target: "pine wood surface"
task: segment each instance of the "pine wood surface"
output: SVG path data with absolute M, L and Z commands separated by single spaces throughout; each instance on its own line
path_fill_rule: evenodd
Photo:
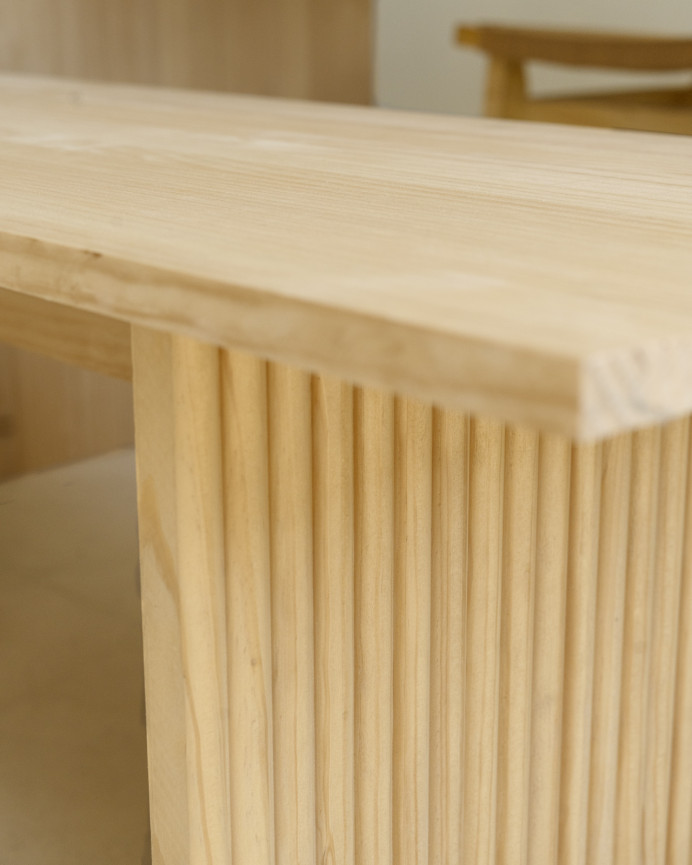
M 0 87 L 4 121 L 0 152 L 7 169 L 0 180 L 0 282 L 9 288 L 284 360 L 480 413 L 529 422 L 577 436 L 594 437 L 679 415 L 692 408 L 689 280 L 692 264 L 689 162 L 692 140 L 497 123 L 247 98 L 9 78 Z
M 154 864 L 159 865 L 275 865 L 290 862 L 350 865 L 489 865 L 542 862 L 564 865 L 676 865 L 690 861 L 691 604 L 689 419 L 591 444 L 573 444 L 565 437 L 472 417 L 403 398 L 141 328 L 135 328 L 134 355 Z
M 108 317 L 95 315 L 69 306 L 48 302 L 26 295 L 0 289 L 0 341 L 7 345 L 11 345 L 85 369 L 127 381 L 132 379 L 130 327 L 124 322 Z
M 239 0 L 0 0 L 0 70 L 57 76 L 77 76 L 100 81 L 119 81 L 363 103 L 371 100 L 372 80 L 371 20 L 370 0 L 321 0 L 316 4 L 297 0 L 265 0 L 249 3 Z M 119 384 L 82 371 L 66 370 L 53 360 L 26 355 L 26 349 L 45 353 L 59 361 L 86 360 L 89 370 L 122 375 L 121 355 L 110 356 L 104 345 L 86 352 L 80 339 L 72 347 L 68 338 L 74 334 L 74 320 L 63 344 L 57 341 L 57 327 L 38 316 L 42 326 L 40 341 L 22 338 L 34 333 L 14 326 L 16 315 L 7 311 L 7 302 L 0 300 L 0 337 L 18 348 L 2 350 L 2 378 L 18 398 L 14 404 L 0 406 L 5 421 L 0 423 L 0 477 L 84 457 L 133 442 L 131 391 Z M 100 416 L 107 416 L 112 428 L 86 438 L 79 433 L 79 424 L 98 429 Z M 70 429 L 68 437 L 53 431 Z M 115 323 L 106 325 L 113 335 Z

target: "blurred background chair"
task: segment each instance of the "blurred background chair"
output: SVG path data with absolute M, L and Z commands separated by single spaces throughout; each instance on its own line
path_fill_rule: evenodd
M 571 32 L 511 27 L 462 25 L 457 29 L 456 38 L 459 45 L 475 48 L 488 56 L 489 64 L 486 82 L 485 115 L 493 117 L 684 134 L 692 134 L 692 38 L 632 36 L 597 32 Z M 527 86 L 526 65 L 535 62 L 590 69 L 663 73 L 691 71 L 689 85 L 655 89 L 592 93 L 547 98 L 531 96 Z

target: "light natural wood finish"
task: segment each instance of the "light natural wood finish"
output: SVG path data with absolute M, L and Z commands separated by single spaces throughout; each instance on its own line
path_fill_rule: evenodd
M 469 420 L 464 416 L 437 410 L 433 413 L 432 544 L 431 603 L 430 766 L 429 862 L 461 862 L 463 846 L 462 823 L 463 810 L 465 685 L 466 665 L 466 594 L 468 562 L 468 524 Z
M 179 598 L 181 642 L 185 680 L 187 787 L 190 840 L 189 865 L 223 865 L 231 859 L 230 815 L 228 721 L 226 614 L 226 569 L 224 539 L 224 499 L 219 357 L 217 349 L 177 335 L 172 339 L 171 366 L 174 412 L 177 549 L 177 579 Z
M 648 686 L 651 650 L 651 627 L 655 579 L 655 563 L 659 490 L 661 428 L 654 428 L 633 434 L 632 441 L 627 576 L 623 645 L 617 793 L 615 816 L 615 841 L 614 858 L 616 862 L 643 862 L 642 831 L 642 816 L 646 799 L 647 781 L 644 762 L 646 754 L 646 716 L 648 704 Z
M 395 407 L 395 508 L 394 649 L 393 822 L 393 861 L 402 865 L 426 862 L 429 848 L 429 809 L 431 629 L 432 407 L 406 399 L 397 399 Z
M 338 380 L 315 378 L 312 384 L 314 531 L 315 690 L 317 845 L 323 861 L 355 865 L 355 651 L 354 634 L 355 612 L 354 552 L 354 389 Z
M 394 865 L 392 852 L 393 812 L 392 804 L 393 742 L 394 546 L 394 434 L 394 400 L 389 396 L 371 389 L 356 391 L 354 406 L 355 430 L 354 450 L 355 526 L 355 671 L 356 687 L 355 710 L 356 771 L 355 776 L 355 862 L 364 865 Z
M 570 543 L 568 558 L 567 593 L 565 633 L 564 678 L 559 854 L 560 865 L 577 865 L 586 861 L 592 712 L 596 605 L 599 578 L 598 559 L 599 520 L 601 496 L 602 444 L 576 447 L 573 451 L 571 477 Z
M 238 353 L 228 352 L 221 356 L 221 375 L 224 441 L 224 486 L 227 496 L 225 512 L 227 591 L 229 688 L 229 752 L 232 836 L 232 861 L 271 865 L 275 862 L 271 613 L 271 590 L 268 427 L 267 422 L 267 379 L 266 362 Z
M 268 375 L 271 563 L 274 743 L 276 865 L 291 865 L 296 862 L 312 865 L 317 862 L 315 822 L 316 806 L 315 783 L 315 759 L 313 541 L 311 383 L 309 375 L 280 365 L 271 364 Z
M 215 96 L 78 85 L 80 105 L 65 100 L 65 84 L 5 79 L 0 91 L 6 119 L 0 150 L 8 170 L 2 175 L 3 213 L 0 223 L 0 280 L 19 291 L 259 353 L 352 380 L 374 383 L 433 401 L 591 437 L 682 414 L 691 408 L 688 285 L 692 256 L 688 242 L 689 141 L 612 133 L 509 126 L 478 121 Z M 37 213 L 27 180 L 42 183 L 42 209 Z M 84 219 L 83 205 L 99 200 L 98 214 Z M 74 197 L 74 171 L 80 173 L 79 200 Z M 125 210 L 129 220 L 113 228 Z
M 0 340 L 5 344 L 28 350 L 86 369 L 124 380 L 131 380 L 132 373 L 130 328 L 128 324 L 115 319 L 84 312 L 74 308 L 44 301 L 26 295 L 0 290 Z
M 537 494 L 536 565 L 534 600 L 533 667 L 531 681 L 532 711 L 531 722 L 529 810 L 527 862 L 556 862 L 558 853 L 562 746 L 562 718 L 565 677 L 564 662 L 564 645 L 570 524 L 571 450 L 569 441 L 559 436 L 542 435 L 539 442 Z
M 580 865 L 595 858 L 621 865 L 686 861 L 692 851 L 687 810 L 692 790 L 684 771 L 689 762 L 689 553 L 684 536 L 689 522 L 689 420 L 595 444 L 574 446 L 564 437 L 467 416 L 217 348 L 136 328 L 134 344 L 137 393 L 143 564 L 156 863 L 196 862 L 251 865 L 256 862 L 441 863 L 547 862 Z M 192 833 L 216 820 L 209 847 L 198 847 Z M 185 710 L 182 664 L 195 682 Z M 199 725 L 187 727 L 190 707 L 200 710 Z M 164 753 L 178 765 L 174 772 L 162 763 Z
M 54 0 L 0 0 L 0 68 L 5 71 L 221 90 L 368 104 L 372 91 L 371 11 L 369 0 L 324 0 L 317 4 L 288 0 L 246 3 L 241 0 Z M 53 362 L 27 357 L 24 351 L 3 352 L 2 378 L 14 377 L 11 385 L 19 400 L 3 410 L 15 430 L 9 442 L 0 429 L 0 477 L 94 454 L 133 442 L 131 395 L 128 389 L 95 376 L 63 369 Z M 71 313 L 52 310 L 53 320 L 45 319 L 43 307 L 22 305 L 1 293 L 0 298 L 0 338 L 24 350 L 37 351 L 109 375 L 126 377 L 130 357 L 120 353 L 125 344 L 125 325 L 111 320 L 106 326 Z M 21 315 L 33 315 L 45 326 L 29 345 L 24 335 L 34 331 L 23 326 Z M 89 342 L 86 346 L 80 326 L 79 339 L 66 342 L 60 339 L 57 327 L 65 325 L 65 336 L 75 334 L 76 324 L 88 325 Z M 98 429 L 98 418 L 105 412 L 112 428 Z M 88 438 L 79 434 L 81 423 L 93 428 Z M 99 345 L 92 340 L 95 332 L 105 339 Z M 30 403 L 37 414 L 22 414 Z M 68 438 L 54 431 L 67 428 Z
M 175 411 L 172 364 L 172 340 L 170 336 L 136 327 L 133 331 L 133 364 L 135 373 L 136 449 L 146 704 L 147 741 L 153 865 L 189 865 L 190 833 L 188 810 L 188 781 L 185 679 L 181 627 L 176 505 L 178 492 L 175 469 Z
M 623 639 L 627 567 L 629 502 L 631 495 L 631 464 L 632 436 L 621 436 L 604 443 L 602 459 L 602 487 L 598 560 L 599 574 L 608 574 L 608 578 L 599 580 L 596 602 L 594 657 L 593 711 L 592 718 L 586 862 L 611 861 L 613 857 L 621 693 Z
M 501 636 L 500 720 L 498 742 L 498 838 L 496 857 L 497 865 L 523 865 L 528 862 L 532 699 L 536 557 L 539 435 L 535 430 L 512 428 L 505 432 L 504 503 L 502 539 Z
M 502 424 L 492 421 L 472 420 L 470 433 L 469 526 L 467 601 L 466 673 L 463 822 L 464 861 L 490 865 L 495 861 L 497 836 L 497 792 L 500 665 L 502 548 L 504 447 L 504 429 Z
M 692 463 L 687 453 L 686 511 L 684 533 L 684 554 L 680 600 L 680 613 L 676 670 L 674 722 L 667 843 L 667 856 L 669 862 L 683 861 L 692 854 L 692 821 L 690 817 L 692 810 L 692 739 L 688 720 L 692 715 L 692 604 L 691 553 L 690 540 L 692 536 Z
M 664 427 L 661 438 L 661 463 L 655 570 L 656 581 L 652 607 L 651 659 L 647 713 L 647 747 L 645 767 L 647 782 L 652 795 L 647 799 L 643 814 L 643 853 L 646 861 L 665 862 L 669 812 L 669 799 L 675 700 L 676 666 L 682 562 L 684 536 L 689 440 L 689 420 L 683 419 Z

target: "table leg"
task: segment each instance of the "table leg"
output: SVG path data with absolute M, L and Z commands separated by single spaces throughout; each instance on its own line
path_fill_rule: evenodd
M 487 865 L 525 863 L 683 863 L 689 860 L 692 804 L 692 521 L 688 420 L 589 446 L 461 415 L 142 328 L 133 336 L 153 847 L 155 865 Z

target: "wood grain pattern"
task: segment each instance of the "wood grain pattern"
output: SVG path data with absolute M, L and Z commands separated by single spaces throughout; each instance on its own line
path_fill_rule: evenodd
M 602 444 L 575 447 L 572 455 L 571 488 L 570 540 L 568 556 L 567 594 L 565 629 L 564 684 L 561 785 L 558 862 L 562 865 L 586 865 L 587 830 L 593 687 L 596 604 L 599 574 L 598 569 Z
M 432 507 L 432 408 L 401 397 L 395 404 L 395 517 L 394 640 L 394 675 L 393 798 L 394 820 L 393 849 L 394 862 L 409 865 L 426 864 L 429 847 L 429 781 L 431 626 Z
M 228 352 L 221 355 L 224 468 L 229 691 L 230 807 L 232 861 L 271 865 L 275 862 L 271 610 L 271 547 L 269 497 L 269 467 L 266 362 L 241 354 Z
M 588 445 L 574 445 L 564 437 L 460 414 L 245 355 L 136 328 L 134 335 L 145 629 L 155 863 L 161 865 L 195 862 L 247 865 L 303 862 L 346 865 L 545 862 L 549 865 L 583 865 L 596 860 L 621 865 L 679 865 L 690 854 L 690 595 L 688 534 L 691 489 L 689 420 Z
M 86 369 L 127 381 L 132 379 L 130 326 L 116 319 L 95 315 L 70 307 L 48 302 L 13 292 L 0 290 L 0 339 L 3 343 L 27 350 Z
M 589 802 L 586 862 L 609 861 L 613 858 L 621 692 L 628 544 L 629 503 L 631 496 L 631 436 L 621 436 L 604 443 L 602 459 L 602 485 L 598 558 L 599 580 L 597 589 L 594 652 L 593 712 L 591 722 L 591 758 L 589 784 Z
M 231 856 L 228 727 L 228 682 L 226 626 L 226 567 L 225 554 L 219 356 L 218 350 L 185 337 L 173 337 L 171 363 L 173 378 L 177 540 L 177 578 L 180 608 L 181 643 L 185 681 L 186 725 L 186 747 L 190 840 L 189 865 L 225 865 Z
M 433 414 L 432 545 L 431 598 L 430 765 L 429 863 L 461 862 L 463 848 L 462 825 L 463 804 L 466 649 L 466 595 L 468 536 L 469 420 L 466 416 L 437 410 Z
M 663 428 L 661 435 L 661 465 L 659 479 L 660 484 L 655 567 L 656 583 L 652 604 L 651 658 L 647 713 L 647 744 L 645 770 L 651 795 L 647 799 L 643 816 L 643 856 L 651 862 L 665 862 L 666 853 L 675 697 L 675 675 L 678 635 L 685 515 L 685 497 L 687 486 L 687 463 L 689 443 L 689 421 L 684 419 L 672 423 Z
M 313 865 L 316 861 L 316 814 L 315 769 L 313 535 L 311 383 L 309 374 L 279 365 L 270 365 L 268 373 L 271 564 L 273 697 L 276 852 L 276 865 Z
M 497 784 L 500 664 L 503 490 L 504 478 L 504 429 L 501 423 L 473 419 L 470 433 L 469 530 L 467 593 L 467 634 L 464 765 L 464 799 L 463 828 L 464 860 L 484 865 L 491 865 L 496 859 L 497 825 Z
M 534 650 L 533 654 L 529 813 L 528 820 L 528 862 L 557 863 L 558 851 L 561 777 L 564 668 L 567 580 L 569 556 L 568 549 L 570 533 L 571 453 L 570 442 L 560 436 L 542 435 L 539 442 L 537 493 L 536 566 L 534 593 Z
M 447 406 L 519 422 L 527 421 L 570 435 L 595 437 L 682 415 L 692 408 L 689 277 L 692 267 L 688 213 L 690 140 L 568 130 L 253 99 L 4 78 L 0 91 L 5 122 L 0 152 L 7 169 L 0 179 L 0 283 L 22 292 L 256 353 L 351 381 L 383 387 Z M 42 209 L 28 191 L 38 182 L 42 190 Z
M 623 646 L 617 794 L 615 817 L 615 839 L 614 858 L 616 862 L 643 862 L 643 846 L 642 815 L 647 797 L 647 780 L 645 767 L 646 747 L 646 717 L 648 705 L 648 686 L 651 651 L 651 631 L 653 595 L 656 589 L 655 558 L 656 554 L 659 489 L 661 429 L 654 428 L 633 434 L 632 440 L 626 595 Z
M 315 674 L 317 857 L 319 863 L 355 865 L 355 735 L 355 658 L 354 625 L 355 621 L 354 542 L 354 411 L 353 388 L 337 380 L 316 377 L 312 382 L 313 440 Z
M 670 863 L 691 861 L 692 857 L 692 777 L 692 742 L 689 720 L 692 715 L 692 566 L 690 543 L 692 532 L 692 465 L 687 453 L 687 475 L 685 525 L 684 530 L 684 557 L 683 561 L 676 672 L 674 721 L 666 851 L 666 861 Z
M 539 437 L 537 431 L 510 427 L 505 433 L 504 502 L 502 537 L 500 714 L 498 744 L 498 837 L 496 861 L 499 865 L 523 865 L 528 862 L 532 696 L 536 562 Z
M 356 674 L 355 725 L 356 747 L 355 804 L 356 862 L 363 865 L 394 865 L 392 850 L 393 816 L 392 798 L 393 742 L 394 540 L 394 434 L 394 402 L 391 397 L 370 389 L 356 390 L 355 401 L 355 604 Z
M 298 0 L 263 0 L 249 4 L 239 0 L 39 0 L 0 0 L 0 66 L 4 71 L 255 93 L 368 104 L 372 91 L 371 11 L 369 0 L 324 0 L 316 5 Z M 133 441 L 131 391 L 98 376 L 66 370 L 47 360 L 38 361 L 25 355 L 26 348 L 109 375 L 128 377 L 129 357 L 121 352 L 125 344 L 125 325 L 114 321 L 105 326 L 92 320 L 87 343 L 80 327 L 78 340 L 72 341 L 76 324 L 90 324 L 87 319 L 51 308 L 53 318 L 45 318 L 43 309 L 0 291 L 0 338 L 23 350 L 4 352 L 3 378 L 13 375 L 12 387 L 21 401 L 5 409 L 15 432 L 1 438 L 0 477 L 86 456 L 129 444 Z M 112 427 L 101 430 L 97 420 L 105 412 Z M 23 316 L 35 314 L 34 326 L 25 328 Z M 81 434 L 80 424 L 92 427 L 87 437 Z M 24 413 L 30 404 L 36 407 L 36 415 Z M 107 341 L 99 344 L 92 339 L 96 334 Z M 67 436 L 55 433 L 55 428 L 67 430 Z
M 176 509 L 177 489 L 175 466 L 174 405 L 171 336 L 136 327 L 133 331 L 133 361 L 137 379 L 135 389 L 137 475 L 146 706 L 147 743 L 153 865 L 189 865 L 190 833 L 188 810 L 188 779 L 185 680 L 181 633 L 178 552 Z

